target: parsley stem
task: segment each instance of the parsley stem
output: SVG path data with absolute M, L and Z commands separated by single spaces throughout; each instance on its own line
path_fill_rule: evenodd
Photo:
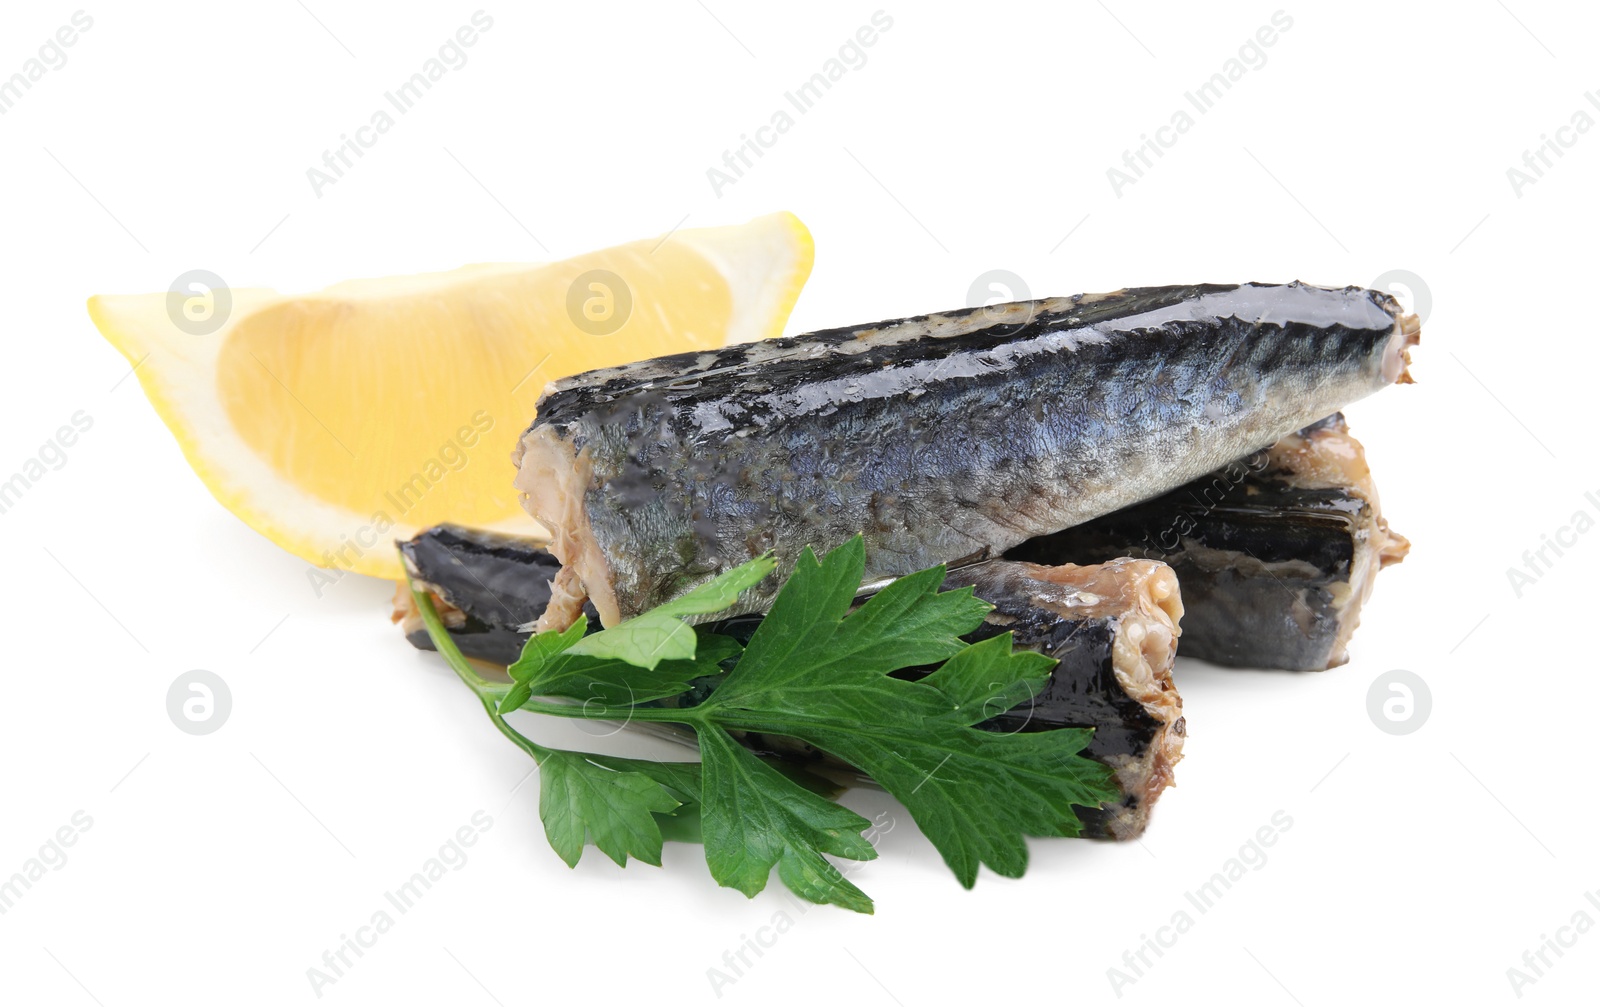
M 411 584 L 408 576 L 408 586 L 434 646 L 452 669 L 465 684 L 481 697 L 492 698 L 497 701 L 510 691 L 509 683 L 494 683 L 484 678 L 472 667 L 450 636 L 430 596 Z
M 521 709 L 552 716 L 581 719 L 619 721 L 662 722 L 695 725 L 701 724 L 704 720 L 697 707 L 672 708 L 631 706 L 617 707 L 600 707 L 592 703 L 576 704 L 555 703 L 537 699 L 530 699 L 522 705 Z
M 554 751 L 536 743 L 511 727 L 497 711 L 492 700 L 484 699 L 483 701 L 486 711 L 500 732 L 534 759 L 536 766 L 542 765 L 545 757 Z
M 510 690 L 509 683 L 494 683 L 482 677 L 469 663 L 450 636 L 430 596 L 411 584 L 408 575 L 408 586 L 435 649 L 463 682 L 477 695 L 487 714 L 500 732 L 539 763 L 552 751 L 532 741 L 510 726 L 498 711 L 499 702 Z

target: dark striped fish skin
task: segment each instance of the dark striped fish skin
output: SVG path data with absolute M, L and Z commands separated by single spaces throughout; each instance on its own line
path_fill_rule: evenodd
M 514 455 L 525 505 L 553 534 L 551 549 L 564 561 L 563 604 L 550 609 L 541 628 L 560 628 L 587 594 L 607 626 L 652 607 L 767 549 L 792 560 L 806 544 L 824 552 L 860 532 L 866 537 L 868 582 L 937 565 L 969 563 L 1171 489 L 1261 447 L 1405 376 L 1406 347 L 1415 340 L 1391 295 L 1359 288 L 1329 289 L 1296 283 L 1157 287 L 1016 303 L 878 323 L 658 359 L 583 374 L 550 384 Z M 750 611 L 764 609 L 784 570 L 743 602 Z
M 1410 544 L 1387 526 L 1360 442 L 1350 435 L 1343 416 L 1336 414 L 1261 451 L 1166 494 L 1067 530 L 1026 542 L 1007 553 L 1010 558 L 1048 564 L 1104 562 L 1122 555 L 1165 561 L 1177 572 L 1186 606 L 1182 654 L 1223 666 L 1317 672 L 1345 663 L 1348 645 L 1379 570 L 1404 559 Z
M 416 586 L 432 593 L 444 614 L 449 632 L 465 655 L 505 666 L 516 661 L 533 625 L 546 608 L 551 598 L 551 583 L 561 565 L 537 540 L 445 524 L 431 528 L 400 544 L 403 560 Z M 420 649 L 434 649 L 425 627 L 410 609 L 410 594 L 402 589 L 396 618 L 403 619 L 408 640 Z

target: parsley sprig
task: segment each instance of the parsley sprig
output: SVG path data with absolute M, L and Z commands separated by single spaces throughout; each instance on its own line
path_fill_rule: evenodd
M 610 628 L 590 634 L 583 619 L 566 631 L 535 634 L 510 669 L 511 685 L 484 680 L 460 654 L 426 592 L 412 592 L 436 648 L 481 702 L 498 729 L 533 758 L 540 768 L 541 815 L 551 847 L 571 866 L 589 843 L 624 867 L 629 858 L 660 866 L 664 828 L 674 837 L 700 835 L 713 879 L 753 897 L 767 885 L 774 866 L 783 883 L 803 898 L 870 914 L 873 903 L 829 858 L 866 862 L 878 854 L 864 836 L 871 822 L 834 802 L 825 781 L 739 745 L 734 731 L 795 737 L 867 773 L 904 806 L 964 886 L 973 886 L 981 863 L 1003 876 L 1020 877 L 1028 864 L 1025 837 L 1076 836 L 1082 828 L 1075 807 L 1094 807 L 1119 797 L 1108 767 L 1083 756 L 1092 728 L 1004 734 L 977 726 L 1039 693 L 1056 662 L 1038 653 L 1013 650 L 1009 632 L 971 645 L 961 639 L 980 625 L 990 606 L 965 589 L 941 592 L 942 566 L 900 578 L 855 607 L 866 558 L 859 536 L 819 560 L 808 547 L 747 644 L 683 620 L 722 612 L 776 568 L 770 556 L 752 560 L 674 601 Z M 516 710 L 597 720 L 670 722 L 692 728 L 698 738 L 700 763 L 663 763 L 552 749 L 535 743 L 506 722 Z M 916 681 L 893 673 L 933 665 L 938 668 Z

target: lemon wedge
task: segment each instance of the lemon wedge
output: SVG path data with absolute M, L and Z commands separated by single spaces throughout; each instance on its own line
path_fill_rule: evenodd
M 88 311 L 102 335 L 132 363 L 146 395 L 215 499 L 273 542 L 316 565 L 389 578 L 404 576 L 392 542 L 442 521 L 536 535 L 541 532 L 519 505 L 509 456 L 546 383 L 575 373 L 671 353 L 714 348 L 780 334 L 813 264 L 812 238 L 796 216 L 782 212 L 729 227 L 684 230 L 551 263 L 474 265 L 443 273 L 348 281 L 308 295 L 283 295 L 268 289 L 229 289 L 211 274 L 185 274 L 167 294 L 91 297 Z

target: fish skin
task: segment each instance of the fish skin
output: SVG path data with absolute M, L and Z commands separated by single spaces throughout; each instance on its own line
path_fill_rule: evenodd
M 968 309 L 672 356 L 582 374 L 550 384 L 514 454 L 526 507 L 556 534 L 551 550 L 578 576 L 606 625 L 649 609 L 764 551 L 780 557 L 779 574 L 746 594 L 741 610 L 762 610 L 805 545 L 823 553 L 861 532 L 866 538 L 868 583 L 933 566 L 982 561 L 1037 535 L 1060 530 L 1174 488 L 1278 439 L 1405 376 L 1399 305 L 1384 292 L 1293 283 L 1154 287 Z M 564 466 L 582 476 L 581 517 L 564 514 L 545 477 Z
M 534 624 L 551 600 L 551 584 L 561 562 L 542 548 L 542 540 L 442 523 L 398 544 L 412 587 L 430 592 L 441 607 L 459 614 L 460 624 L 446 619 L 447 630 L 465 655 L 505 666 L 517 661 Z M 433 650 L 431 637 L 412 604 L 409 590 L 400 594 L 400 616 L 405 622 L 408 639 L 420 649 Z M 597 614 L 591 610 L 587 613 L 597 622 Z
M 1334 414 L 1258 453 L 1163 495 L 1013 548 L 1006 557 L 1042 564 L 1103 563 L 1121 555 L 1161 561 L 1171 566 L 1181 582 L 1185 607 L 1183 654 L 1221 666 L 1319 672 L 1346 663 L 1348 646 L 1379 571 L 1404 559 L 1410 543 L 1385 520 L 1361 443 L 1352 436 L 1342 414 Z

